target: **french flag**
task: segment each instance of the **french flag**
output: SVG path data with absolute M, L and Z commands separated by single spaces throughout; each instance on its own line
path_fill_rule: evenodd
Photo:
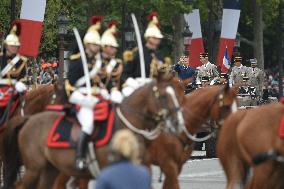
M 230 67 L 231 64 L 229 59 L 227 45 L 226 47 L 223 59 L 223 63 L 221 67 L 221 72 L 223 73 L 227 73 L 229 71 Z
M 237 34 L 238 26 L 240 15 L 240 0 L 224 0 L 224 6 L 222 20 L 222 26 L 220 42 L 218 55 L 217 64 L 222 67 L 223 61 L 223 57 L 225 49 L 226 47 L 228 52 L 228 57 L 231 58 L 235 42 L 236 34 Z
M 187 14 L 184 14 L 185 21 L 188 23 L 189 27 L 189 28 L 193 34 L 190 49 L 189 47 L 190 52 L 189 59 L 189 66 L 196 68 L 197 67 L 201 65 L 200 59 L 199 57 L 200 53 L 203 53 L 204 51 L 203 41 L 202 36 L 200 20 L 200 16 L 199 9 L 194 9 L 191 13 Z
M 39 50 L 41 34 L 45 11 L 46 4 L 46 0 L 22 0 L 21 12 L 20 14 L 21 30 L 20 39 L 21 45 L 20 50 L 20 54 L 31 57 L 37 57 Z

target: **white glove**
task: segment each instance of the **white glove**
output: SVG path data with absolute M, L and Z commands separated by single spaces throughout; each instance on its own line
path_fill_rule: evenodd
M 139 87 L 139 83 L 134 79 L 133 78 L 129 78 L 125 81 L 124 86 L 133 88 L 134 89 L 135 89 Z
M 121 93 L 121 92 L 116 89 L 112 89 L 110 97 L 110 100 L 115 103 L 120 104 L 122 102 L 123 98 L 122 94 Z
M 74 91 L 71 95 L 69 99 L 69 102 L 75 104 L 77 104 L 81 106 L 89 108 L 93 108 L 95 105 L 99 100 L 97 97 L 92 96 L 88 97 L 90 96 L 86 96 L 84 95 L 78 91 Z
M 26 91 L 27 89 L 26 85 L 23 83 L 19 81 L 19 83 L 18 81 L 15 85 L 15 88 L 18 93 L 22 93 Z
M 101 88 L 100 93 L 105 100 L 109 100 L 110 99 L 110 95 L 107 89 L 102 89 Z
M 128 97 L 129 96 L 133 93 L 135 89 L 134 89 L 131 87 L 125 87 L 122 89 L 122 93 L 124 97 Z

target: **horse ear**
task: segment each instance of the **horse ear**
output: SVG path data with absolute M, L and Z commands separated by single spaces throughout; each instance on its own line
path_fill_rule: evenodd
M 174 74 L 173 73 L 165 72 L 158 71 L 157 78 L 157 82 L 159 83 L 164 82 L 168 82 L 172 80 L 174 76 Z
M 237 95 L 239 90 L 239 86 L 235 86 L 231 87 L 230 93 L 232 97 L 238 96 Z
M 61 91 L 64 87 L 63 83 L 58 81 L 57 81 L 55 82 L 54 83 L 54 88 L 57 92 L 57 90 Z
M 227 82 L 224 87 L 226 87 L 224 89 L 226 94 L 230 89 L 229 83 Z

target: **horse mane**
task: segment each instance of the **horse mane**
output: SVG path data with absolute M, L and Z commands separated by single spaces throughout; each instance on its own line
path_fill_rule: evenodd
M 212 86 L 204 88 L 200 88 L 190 93 L 185 95 L 187 99 L 188 98 L 191 99 L 195 99 L 194 102 L 199 102 L 198 98 L 199 99 L 201 100 L 199 101 L 208 101 L 209 99 L 208 100 L 209 96 L 211 101 L 212 99 L 213 101 L 213 97 L 214 99 L 217 93 L 219 89 L 220 91 L 223 86 L 219 85 L 221 86 Z M 208 95 L 211 93 L 213 95 Z
M 141 98 L 145 96 L 145 92 L 147 94 L 149 91 L 148 87 L 149 88 L 155 84 L 155 81 L 151 81 L 150 83 L 146 83 L 146 84 L 138 88 L 129 96 L 123 100 L 123 103 L 128 103 L 132 102 L 136 103 L 142 101 L 140 100 L 144 101 L 148 99 Z
M 54 85 L 42 85 L 44 86 L 40 86 L 36 89 L 29 92 L 26 97 L 26 100 L 30 100 L 38 97 L 41 96 L 48 94 L 50 94 L 50 92 L 54 90 Z

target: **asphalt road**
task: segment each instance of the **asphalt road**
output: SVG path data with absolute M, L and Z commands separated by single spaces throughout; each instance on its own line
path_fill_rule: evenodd
M 183 169 L 179 177 L 180 189 L 223 189 L 225 188 L 226 180 L 218 159 L 202 159 L 200 160 L 191 160 L 186 163 L 183 167 Z M 153 189 L 162 189 L 162 183 L 159 183 L 158 181 L 160 173 L 160 169 L 158 167 L 154 166 L 153 165 L 152 170 L 153 175 L 152 178 L 153 183 L 152 185 Z M 94 183 L 90 183 L 89 185 L 89 189 L 94 189 Z
M 205 159 L 201 160 L 191 160 L 187 162 L 184 166 L 182 171 L 179 177 L 179 181 L 181 189 L 220 189 L 225 188 L 226 180 L 222 169 L 219 163 L 218 159 Z M 159 183 L 158 180 L 160 173 L 159 168 L 154 166 L 153 167 L 152 169 L 153 173 L 153 188 L 156 189 L 161 189 L 162 187 L 162 183 Z

